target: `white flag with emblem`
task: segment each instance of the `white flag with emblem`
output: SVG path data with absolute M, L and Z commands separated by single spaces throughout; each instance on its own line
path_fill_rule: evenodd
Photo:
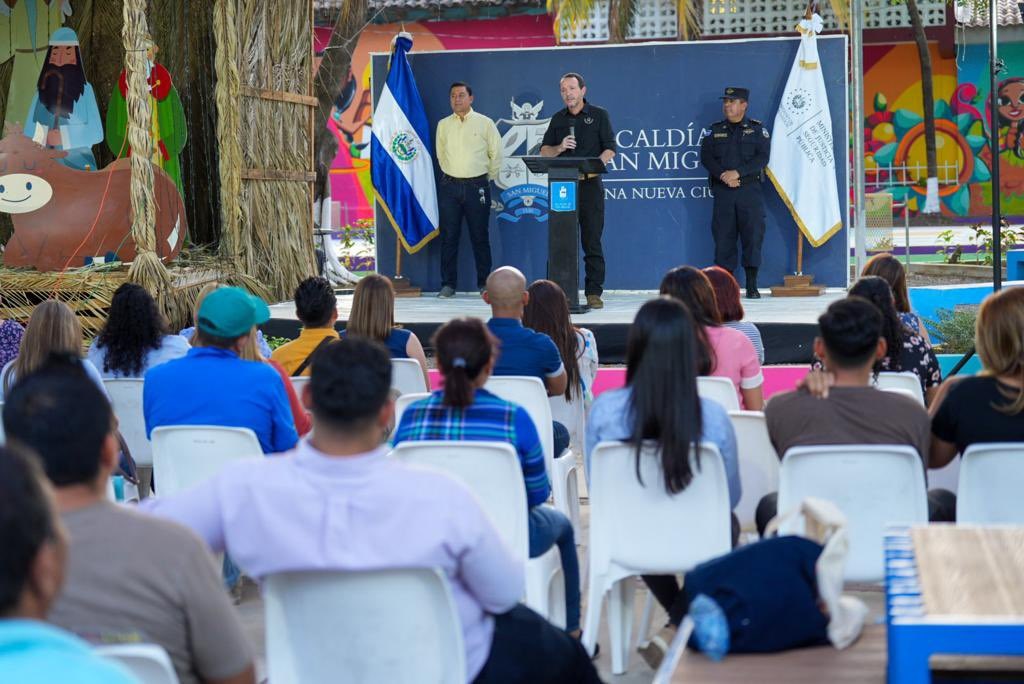
M 811 19 L 802 19 L 797 28 L 801 35 L 801 42 L 789 75 L 772 131 L 771 153 L 767 173 L 792 215 L 800 230 L 813 246 L 820 246 L 842 228 L 843 222 L 835 172 L 836 167 L 831 120 L 825 85 L 816 47 L 816 36 L 824 26 L 821 17 L 815 13 Z

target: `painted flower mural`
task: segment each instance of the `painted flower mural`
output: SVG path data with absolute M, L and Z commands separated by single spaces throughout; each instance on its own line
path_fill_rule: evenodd
M 922 114 L 906 109 L 890 110 L 885 93 L 877 92 L 873 99 L 873 111 L 865 120 L 865 149 L 867 192 L 889 191 L 896 202 L 906 201 L 911 211 L 916 212 L 925 198 L 925 180 L 927 173 L 924 125 Z M 981 113 L 975 105 L 980 100 L 977 89 L 972 83 L 958 85 L 949 101 L 938 99 L 935 103 L 937 161 L 940 183 L 940 196 L 943 213 L 952 216 L 966 216 L 970 214 L 971 197 L 970 184 L 988 182 L 991 176 L 988 164 L 982 156 L 987 140 Z

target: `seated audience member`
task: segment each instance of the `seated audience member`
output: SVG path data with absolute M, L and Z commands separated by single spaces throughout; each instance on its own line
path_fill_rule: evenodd
M 289 376 L 308 376 L 312 355 L 317 349 L 340 337 L 333 326 L 337 320 L 337 298 L 333 287 L 327 279 L 319 276 L 307 278 L 301 282 L 294 292 L 295 312 L 303 326 L 297 338 L 275 349 L 270 356 L 271 360 L 281 365 Z
M 375 274 L 370 274 L 362 278 L 355 288 L 350 315 L 342 336 L 356 335 L 375 340 L 385 345 L 392 358 L 412 358 L 418 361 L 423 371 L 426 387 L 430 386 L 426 358 L 420 341 L 414 333 L 394 325 L 394 292 L 391 282 L 387 277 Z
M 849 290 L 849 295 L 865 298 L 879 309 L 883 317 L 882 334 L 886 342 L 887 352 L 875 365 L 874 372 L 912 372 L 919 377 L 926 403 L 930 405 L 941 382 L 941 373 L 937 358 L 929 344 L 915 331 L 902 323 L 893 303 L 892 291 L 887 282 L 876 276 L 866 276 L 858 280 Z M 812 367 L 821 369 L 822 363 L 818 359 Z
M 46 300 L 37 305 L 33 311 L 21 342 L 18 356 L 0 369 L 0 402 L 20 377 L 28 375 L 40 366 L 52 353 L 69 354 L 78 359 L 83 369 L 106 397 L 106 392 L 102 377 L 96 367 L 89 360 L 81 358 L 83 343 L 81 326 L 77 317 L 67 304 L 54 300 Z
M 405 441 L 439 440 L 499 441 L 512 444 L 518 453 L 526 487 L 529 510 L 529 554 L 531 558 L 540 556 L 557 543 L 560 552 L 566 588 L 566 630 L 574 636 L 579 637 L 580 612 L 579 569 L 572 524 L 564 514 L 544 504 L 550 492 L 543 451 L 535 426 L 525 409 L 495 396 L 483 388 L 495 363 L 495 341 L 485 325 L 477 319 L 464 318 L 450 321 L 439 329 L 434 338 L 438 364 L 444 378 L 444 388 L 413 404 L 406 410 L 392 440 L 395 446 Z
M 563 394 L 552 398 L 552 417 L 569 429 L 570 442 L 576 454 L 581 454 L 584 435 L 586 413 L 593 400 L 592 387 L 597 374 L 599 362 L 596 341 L 592 332 L 585 328 L 574 326 L 571 319 L 565 294 L 559 285 L 549 280 L 537 280 L 528 287 L 528 300 L 523 313 L 523 326 L 549 336 L 557 347 L 567 374 L 567 387 Z
M 715 444 L 722 456 L 728 483 L 730 506 L 735 508 L 741 496 L 736 439 L 728 414 L 717 402 L 699 397 L 697 387 L 698 327 L 684 306 L 673 298 L 664 296 L 645 303 L 638 312 L 629 332 L 626 355 L 627 373 L 626 387 L 604 392 L 594 402 L 587 425 L 586 458 L 588 477 L 595 447 L 602 441 L 625 441 L 637 447 L 637 458 L 644 440 L 655 440 L 660 447 L 663 482 L 646 486 L 663 486 L 670 494 L 686 490 L 694 475 L 690 463 L 690 451 L 703 441 Z M 688 610 L 685 596 L 673 575 L 650 575 L 643 578 L 656 598 L 670 616 L 669 625 L 655 636 L 641 654 L 652 668 L 657 668 L 674 636 L 676 629 Z M 739 530 L 738 521 L 732 521 L 734 542 Z
M 95 654 L 89 645 L 70 633 L 44 622 L 50 607 L 61 590 L 66 556 L 66 535 L 54 510 L 52 494 L 35 458 L 9 446 L 0 448 L 0 552 L 0 681 L 22 684 L 139 684 L 138 680 L 120 667 Z
M 741 302 L 739 285 L 734 276 L 728 271 L 718 266 L 703 268 L 702 272 L 708 277 L 713 288 L 717 307 L 723 326 L 739 330 L 750 340 L 757 354 L 759 363 L 764 364 L 765 355 L 762 338 L 759 330 L 756 325 L 748 321 L 743 320 L 745 312 Z
M 273 368 L 280 378 L 286 393 L 295 429 L 300 437 L 304 436 L 311 430 L 312 422 L 307 412 L 303 406 L 289 374 L 282 365 L 272 359 L 262 356 L 257 345 L 255 335 L 251 335 L 240 351 L 239 355 L 243 360 L 264 363 Z
M 978 376 L 946 379 L 931 406 L 932 424 L 930 467 L 939 468 L 951 462 L 957 453 L 963 453 L 970 444 L 998 442 L 1024 442 L 1024 319 L 1024 288 L 1013 287 L 989 295 L 981 305 L 976 322 L 975 345 L 984 369 Z
M 488 277 L 485 290 L 482 297 L 491 307 L 492 317 L 487 323 L 487 327 L 500 343 L 497 361 L 492 370 L 494 376 L 535 376 L 543 382 L 549 396 L 558 396 L 566 392 L 568 381 L 566 369 L 558 349 L 550 337 L 526 327 L 522 324 L 523 312 L 530 296 L 526 289 L 526 279 L 520 271 L 513 267 L 505 266 L 494 271 Z M 569 432 L 561 422 L 553 421 L 554 455 L 559 456 L 569 445 Z
M 812 371 L 801 388 L 773 396 L 765 411 L 769 436 L 780 458 L 793 446 L 857 444 L 911 445 L 921 455 L 923 468 L 929 455 L 930 427 L 927 412 L 916 400 L 901 394 L 879 390 L 871 385 L 873 368 L 878 360 L 885 357 L 887 342 L 883 334 L 883 316 L 876 306 L 864 298 L 852 296 L 833 303 L 819 319 L 820 336 L 814 340 L 814 353 L 823 360 L 828 372 Z M 935 521 L 950 521 L 955 515 L 955 502 L 945 490 L 929 491 L 929 519 Z M 758 503 L 756 522 L 760 535 L 776 513 L 777 495 L 769 494 Z
M 21 340 L 24 334 L 24 329 L 22 325 L 13 319 L 0 319 L 0 367 L 5 365 L 17 356 Z M 0 304 L 2 304 L 2 298 L 0 298 Z
M 148 437 L 156 427 L 180 425 L 208 425 L 251 428 L 255 433 L 265 454 L 290 450 L 297 442 L 297 433 L 281 377 L 270 365 L 243 360 L 239 355 L 254 332 L 254 326 L 268 321 L 269 309 L 263 301 L 238 288 L 222 287 L 205 296 L 197 316 L 199 324 L 195 334 L 196 345 L 183 357 L 150 369 L 145 375 L 143 407 Z
M 922 320 L 911 308 L 907 283 L 906 272 L 903 265 L 894 255 L 887 253 L 881 253 L 873 256 L 866 262 L 861 272 L 861 277 L 868 276 L 878 276 L 885 280 L 891 287 L 893 294 L 895 306 L 901 321 L 907 328 L 917 332 L 926 343 L 931 344 L 927 329 Z
M 749 410 L 762 410 L 764 405 L 763 392 L 763 377 L 760 363 L 753 345 L 746 335 L 738 330 L 722 325 L 711 282 L 705 274 L 692 266 L 680 266 L 669 271 L 663 278 L 660 289 L 660 294 L 671 296 L 684 304 L 699 327 L 698 338 L 701 347 L 706 348 L 698 367 L 701 375 L 725 377 L 732 381 L 737 391 L 740 407 Z
M 195 347 L 194 337 L 198 324 L 198 312 L 206 296 L 215 290 L 227 286 L 216 282 L 212 282 L 205 285 L 199 292 L 193 306 L 194 313 L 193 326 L 187 327 L 181 330 L 178 334 Z M 257 330 L 256 335 L 256 344 L 261 355 L 265 358 L 270 358 L 273 353 L 265 339 L 262 331 Z
M 212 479 L 178 496 L 145 502 L 143 507 L 191 526 L 216 552 L 228 547 L 242 568 L 257 579 L 277 572 L 310 569 L 358 570 L 415 567 L 439 567 L 447 574 L 462 626 L 469 682 L 598 682 L 594 669 L 581 645 L 517 602 L 524 592 L 524 567 L 508 549 L 470 491 L 444 474 L 407 465 L 389 458 L 383 435 L 393 419 L 394 407 L 390 398 L 391 366 L 387 351 L 379 343 L 355 337 L 330 344 L 314 357 L 310 383 L 303 389 L 303 399 L 313 412 L 314 430 L 288 457 L 236 462 Z
M 181 336 L 167 333 L 167 324 L 151 295 L 142 287 L 133 283 L 124 283 L 115 291 L 108 316 L 103 328 L 89 349 L 87 359 L 95 365 L 104 378 L 141 378 L 148 369 L 161 363 L 184 356 L 191 346 Z
M 16 384 L 4 405 L 3 418 L 7 437 L 36 452 L 56 490 L 57 507 L 70 539 L 65 586 L 49 613 L 49 621 L 97 644 L 153 642 L 167 649 L 181 684 L 241 684 L 254 682 L 253 658 L 247 638 L 215 570 L 212 556 L 195 534 L 179 525 L 106 501 L 106 483 L 117 465 L 118 447 L 111 406 L 75 363 L 55 357 Z

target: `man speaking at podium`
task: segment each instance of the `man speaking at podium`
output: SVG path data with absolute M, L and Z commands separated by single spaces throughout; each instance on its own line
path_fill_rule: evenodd
M 583 76 L 571 71 L 560 78 L 560 93 L 566 108 L 554 114 L 545 133 L 540 151 L 541 156 L 598 157 L 606 164 L 615 156 L 615 139 L 607 111 L 590 103 L 585 99 L 586 89 Z M 594 310 L 604 307 L 601 298 L 605 276 L 605 264 L 601 241 L 604 223 L 604 202 L 603 185 L 600 174 L 585 174 L 578 182 L 578 209 L 581 243 L 584 254 L 585 272 L 585 292 L 587 303 Z

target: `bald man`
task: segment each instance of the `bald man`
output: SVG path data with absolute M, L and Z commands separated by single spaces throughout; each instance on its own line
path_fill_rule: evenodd
M 541 379 L 550 397 L 564 394 L 567 384 L 567 376 L 563 362 L 556 346 L 549 336 L 524 327 L 521 321 L 524 308 L 529 298 L 525 276 L 516 267 L 504 266 L 491 273 L 487 280 L 483 298 L 492 308 L 492 317 L 487 324 L 491 332 L 501 343 L 498 360 L 493 370 L 494 376 L 533 376 Z M 554 422 L 556 456 L 568 447 L 569 438 L 568 431 L 561 423 Z

